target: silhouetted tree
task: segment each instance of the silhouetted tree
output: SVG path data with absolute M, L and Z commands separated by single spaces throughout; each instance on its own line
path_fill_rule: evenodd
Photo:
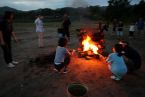
M 145 1 L 144 0 L 140 0 L 139 4 L 134 6 L 134 12 L 133 12 L 136 17 L 144 17 L 145 19 Z
M 109 4 L 106 10 L 106 19 L 112 20 L 114 18 L 122 19 L 126 19 L 126 17 L 129 17 L 130 13 L 129 15 L 130 11 L 130 6 L 131 8 L 130 1 L 126 0 L 109 0 L 108 3 Z

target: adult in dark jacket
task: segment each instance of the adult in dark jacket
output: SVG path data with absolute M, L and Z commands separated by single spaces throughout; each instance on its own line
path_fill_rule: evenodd
M 70 33 L 69 29 L 71 24 L 71 22 L 68 15 L 66 14 L 64 14 L 64 19 L 63 20 L 62 27 L 64 31 L 64 38 L 66 36 L 69 42 L 70 38 Z
M 123 48 L 123 52 L 125 57 L 126 65 L 127 63 L 128 71 L 131 72 L 137 70 L 141 68 L 141 57 L 139 53 L 136 51 L 138 50 L 136 50 L 130 46 L 128 42 L 124 41 L 121 41 L 120 44 L 122 44 Z
M 12 58 L 11 43 L 11 36 L 15 36 L 15 33 L 13 32 L 13 28 L 12 24 L 14 16 L 14 13 L 10 11 L 6 11 L 4 16 L 0 23 L 0 45 L 2 48 L 4 56 L 5 61 L 8 65 L 8 67 L 15 67 L 14 63 L 15 64 L 18 64 L 18 62 L 13 61 Z

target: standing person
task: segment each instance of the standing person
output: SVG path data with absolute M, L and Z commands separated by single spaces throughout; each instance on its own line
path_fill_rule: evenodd
M 102 22 L 100 20 L 98 24 L 99 32 L 103 32 Z
M 124 26 L 122 21 L 119 21 L 117 28 L 117 35 L 120 40 L 123 36 L 123 26 Z
M 139 19 L 136 24 L 138 32 L 138 34 L 141 34 L 144 28 L 144 22 L 142 18 L 139 18 Z
M 3 19 L 0 23 L 0 44 L 2 48 L 4 56 L 4 58 L 7 65 L 8 63 L 8 67 L 14 67 L 16 66 L 14 65 L 19 63 L 15 61 L 14 62 L 12 58 L 11 43 L 11 36 L 15 36 L 13 30 L 13 25 L 12 24 L 14 16 L 14 13 L 10 11 L 6 11 Z
M 113 53 L 109 54 L 109 55 L 106 61 L 110 64 L 108 64 L 109 66 L 109 70 L 112 72 L 113 76 L 112 74 L 111 79 L 118 80 L 122 79 L 123 76 L 127 73 L 127 69 L 126 65 L 122 56 L 122 52 L 121 54 L 122 50 L 122 45 L 118 44 L 115 44 L 115 47 L 113 49 Z
M 68 41 L 70 41 L 70 33 L 69 29 L 71 24 L 71 22 L 68 15 L 66 14 L 65 13 L 63 18 L 65 18 L 63 20 L 62 27 L 64 31 L 64 36 L 66 36 Z
M 109 30 L 109 23 L 105 23 L 103 26 L 103 32 L 108 32 Z
M 135 27 L 134 23 L 132 23 L 129 28 L 129 38 L 134 38 Z
M 128 42 L 124 41 L 123 41 L 118 42 L 122 45 L 123 49 L 123 54 L 125 57 L 125 61 L 128 68 L 128 70 L 130 73 L 137 70 L 141 68 L 141 57 L 139 53 L 136 51 L 138 50 L 136 50 L 130 46 Z
M 43 40 L 44 36 L 44 24 L 42 20 L 43 18 L 43 16 L 39 15 L 35 21 L 36 27 L 36 32 L 38 35 L 38 46 L 41 47 L 39 48 L 44 47 L 44 38 Z
M 115 33 L 116 34 L 118 22 L 116 18 L 115 20 L 114 18 L 113 22 L 112 26 L 113 24 L 113 30 L 112 28 L 113 32 L 112 30 L 112 35 Z
M 70 62 L 70 55 L 71 55 L 69 51 L 68 51 L 66 47 L 67 43 L 67 39 L 65 38 L 60 38 L 58 42 L 58 47 L 57 45 L 56 52 L 54 62 L 55 68 L 58 72 L 62 71 L 60 70 L 64 68 L 64 71 L 62 72 L 67 73 L 67 67 Z

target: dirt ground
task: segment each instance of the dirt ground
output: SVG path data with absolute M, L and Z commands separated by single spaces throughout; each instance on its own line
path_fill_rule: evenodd
M 125 34 L 124 38 L 129 42 L 131 46 L 138 50 L 142 57 L 142 68 L 134 73 L 132 74 L 128 74 L 120 81 L 114 81 L 110 79 L 111 73 L 110 73 L 104 60 L 102 59 L 99 60 L 95 59 L 88 60 L 81 58 L 76 57 L 78 56 L 72 56 L 71 62 L 69 66 L 69 72 L 66 74 L 60 74 L 56 73 L 53 69 L 53 64 L 31 64 L 30 61 L 40 54 L 48 54 L 54 51 L 57 45 L 58 36 L 57 33 L 57 28 L 59 27 L 59 23 L 48 23 L 45 28 L 46 28 L 45 37 L 45 48 L 38 48 L 37 41 L 37 36 L 35 32 L 35 28 L 33 24 L 29 23 L 18 23 L 14 25 L 15 31 L 20 41 L 17 43 L 13 42 L 13 55 L 16 60 L 20 62 L 15 68 L 8 68 L 3 59 L 2 52 L 0 48 L 0 97 L 68 97 L 67 92 L 67 86 L 71 83 L 82 83 L 88 87 L 88 94 L 84 97 L 145 97 L 145 82 L 144 84 L 145 78 L 145 42 L 144 44 L 145 36 L 145 32 L 140 35 L 136 35 L 136 39 L 129 39 L 127 35 L 128 34 L 127 27 L 125 30 Z M 71 29 L 71 40 L 68 47 L 71 49 L 77 49 L 78 45 L 77 34 L 78 33 L 74 30 L 82 26 L 85 26 L 85 23 L 73 22 Z M 105 49 L 106 52 L 110 53 L 113 45 L 118 41 L 115 35 L 111 35 L 111 31 L 105 33 L 106 48 Z

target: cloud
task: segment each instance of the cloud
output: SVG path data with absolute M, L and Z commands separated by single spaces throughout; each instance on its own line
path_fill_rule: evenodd
M 64 3 L 68 0 L 0 0 L 0 6 L 7 6 L 21 10 L 27 11 L 28 10 L 32 10 L 42 8 L 50 8 L 54 9 L 58 8 L 65 7 L 66 3 Z
M 107 5 L 107 1 L 109 0 L 0 0 L 0 6 L 7 6 L 18 9 L 19 10 L 32 10 L 42 8 L 50 8 L 54 9 L 59 8 L 70 6 L 71 7 L 84 7 L 90 5 Z M 139 1 L 137 0 L 132 0 L 135 1 Z
M 39 1 L 34 0 L 36 1 L 35 2 L 31 0 L 32 1 L 25 1 L 19 0 L 21 1 L 15 1 L 11 4 L 17 5 L 30 6 L 32 6 L 33 3 L 33 5 L 37 5 L 41 6 L 45 5 L 45 2 Z
M 13 2 L 21 3 L 25 2 L 26 3 L 34 3 L 38 2 L 47 4 L 48 3 L 57 3 L 62 2 L 63 3 L 67 0 L 14 0 Z
M 15 5 L 18 5 L 25 6 L 33 8 L 48 8 L 46 7 L 50 8 L 54 8 L 52 9 L 59 7 L 60 6 L 61 7 L 65 6 L 65 2 L 64 1 L 66 0 L 16 0 L 12 3 Z

